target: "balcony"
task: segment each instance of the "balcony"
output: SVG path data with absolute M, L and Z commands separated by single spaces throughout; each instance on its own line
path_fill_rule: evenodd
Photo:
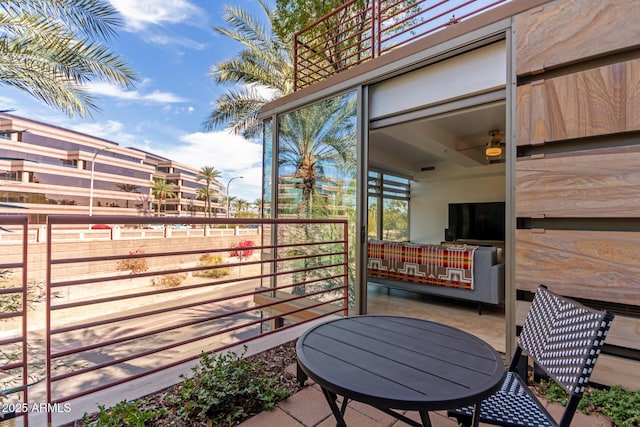
M 241 354 L 243 345 L 248 345 L 248 356 L 295 339 L 312 324 L 348 314 L 348 246 L 346 221 L 173 219 L 118 217 L 59 217 L 51 217 L 44 231 L 30 232 L 26 217 L 0 217 L 3 280 L 0 295 L 4 304 L 0 319 L 3 324 L 0 340 L 2 389 L 24 389 L 13 396 L 28 404 L 47 405 L 55 410 L 17 414 L 17 425 L 62 425 L 97 409 L 96 403 L 107 407 L 143 396 L 177 383 L 181 374 L 189 374 L 202 351 L 233 351 Z M 245 421 L 242 425 L 317 426 L 335 422 L 317 385 L 309 385 L 277 406 L 274 411 L 265 412 Z M 349 425 L 391 426 L 398 423 L 384 413 L 352 401 L 346 414 Z M 422 300 L 420 310 L 428 310 L 433 320 L 451 323 L 456 316 L 454 306 L 429 306 Z M 434 426 L 456 426 L 454 421 L 441 412 L 431 415 Z M 604 425 L 601 417 L 581 417 L 576 420 L 581 426 Z M 382 299 L 369 308 L 378 313 L 397 310 Z M 472 320 L 491 329 L 492 317 L 483 315 Z M 412 315 L 411 301 L 405 301 L 404 314 Z M 109 228 L 91 229 L 93 223 L 108 224 Z M 315 241 L 302 238 L 311 232 Z M 408 417 L 417 419 L 417 414 L 407 413 Z
M 450 0 L 434 1 L 420 0 L 409 2 L 398 0 L 374 0 L 366 2 L 367 6 L 362 8 L 362 1 L 351 0 L 294 34 L 294 89 L 298 90 L 311 85 L 350 68 L 366 62 L 485 12 L 511 0 L 478 1 L 474 0 Z
M 0 217 L 1 286 L 0 292 L 2 332 L 0 338 L 0 389 L 13 391 L 11 397 L 28 404 L 44 404 L 60 410 L 16 414 L 19 425 L 64 424 L 96 410 L 96 401 L 108 407 L 124 399 L 133 399 L 179 382 L 179 374 L 189 374 L 203 351 L 218 352 L 230 349 L 240 353 L 246 343 L 252 354 L 298 336 L 307 326 L 328 317 L 348 314 L 348 248 L 346 220 L 305 220 L 157 218 L 98 216 L 51 216 L 46 226 L 30 229 L 25 216 Z

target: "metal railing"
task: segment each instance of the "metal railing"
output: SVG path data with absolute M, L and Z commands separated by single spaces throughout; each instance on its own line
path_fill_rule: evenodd
M 511 0 L 411 0 L 369 0 L 362 8 L 363 0 L 351 0 L 294 34 L 294 89 L 297 90 L 323 80 L 332 75 L 340 72 L 446 28 Z
M 20 250 L 16 251 L 15 259 L 0 258 L 0 324 L 2 328 L 0 334 L 0 402 L 2 406 L 0 414 L 0 421 L 14 417 L 23 418 L 23 425 L 28 426 L 28 411 L 23 411 L 24 405 L 29 403 L 28 387 L 29 377 L 27 330 L 28 297 L 27 276 L 28 216 L 0 216 L 0 226 L 15 226 L 15 234 L 22 237 L 18 246 Z
M 56 411 L 65 411 L 70 401 L 196 360 L 205 352 L 216 352 L 323 317 L 348 314 L 348 229 L 346 220 L 194 219 L 178 219 L 100 216 L 50 216 L 47 223 L 45 269 L 32 268 L 30 275 L 44 274 L 44 303 L 26 310 L 28 287 L 41 279 L 27 276 L 27 219 L 23 218 L 23 261 L 0 264 L 1 268 L 22 269 L 22 286 L 0 288 L 0 297 L 18 293 L 22 299 L 22 309 L 0 315 L 0 321 L 11 316 L 22 316 L 23 322 L 16 337 L 0 339 L 0 349 L 7 345 L 22 345 L 21 349 L 12 351 L 20 360 L 2 362 L 2 370 L 23 369 L 22 389 L 27 387 L 27 367 L 34 363 L 28 358 L 44 353 L 45 363 L 38 374 L 44 384 L 30 396 L 46 406 L 48 424 L 52 424 Z M 187 224 L 194 232 L 189 235 L 109 240 L 69 240 L 56 229 L 88 230 L 95 223 L 118 225 L 121 229 L 138 228 L 140 223 L 170 225 Z M 241 228 L 251 224 L 252 234 L 218 233 L 212 230 Z M 33 317 L 44 318 L 42 325 L 26 323 L 27 310 L 40 314 Z M 20 402 L 27 402 L 26 390 Z M 27 353 L 27 340 L 32 347 Z

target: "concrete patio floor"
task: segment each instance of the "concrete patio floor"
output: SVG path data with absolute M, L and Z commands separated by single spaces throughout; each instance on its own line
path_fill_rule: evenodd
M 307 379 L 306 387 L 284 401 L 280 402 L 273 411 L 267 411 L 257 415 L 240 424 L 241 427 L 332 427 L 337 424 L 319 386 Z M 345 413 L 345 421 L 349 427 L 400 427 L 408 425 L 370 406 L 357 402 L 351 401 Z M 612 427 L 611 419 L 598 415 L 585 415 L 577 411 L 571 425 L 573 427 Z M 455 419 L 447 417 L 446 411 L 430 412 L 432 427 L 458 427 Z M 558 419 L 564 408 L 558 404 L 551 404 L 547 406 L 551 413 Z M 410 419 L 420 422 L 418 412 L 407 411 L 402 413 Z M 295 375 L 295 365 L 288 368 L 291 373 Z M 482 422 L 479 426 L 487 426 Z

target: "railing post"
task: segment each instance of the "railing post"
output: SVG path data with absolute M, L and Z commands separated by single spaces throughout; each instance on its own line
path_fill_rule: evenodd
M 377 16 L 381 8 L 379 4 L 379 0 L 373 0 L 371 3 L 371 53 L 372 59 L 379 55 L 379 39 L 381 30 L 379 29 L 380 23 L 380 17 Z M 375 7 L 377 3 L 378 7 Z
M 293 57 L 294 62 L 293 66 L 294 70 L 294 80 L 293 85 L 295 91 L 299 88 L 298 83 L 299 85 L 298 78 L 298 34 L 295 34 L 294 37 L 294 59 Z
M 121 238 L 121 233 L 120 226 L 116 225 L 112 227 L 111 232 L 111 240 L 120 240 Z
M 37 235 L 36 239 L 38 243 L 46 242 L 47 240 L 46 235 L 47 237 L 47 230 L 46 226 L 39 226 L 37 230 Z

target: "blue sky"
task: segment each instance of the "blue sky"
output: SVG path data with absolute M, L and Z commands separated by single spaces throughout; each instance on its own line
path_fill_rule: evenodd
M 15 108 L 14 114 L 104 138 L 126 147 L 135 147 L 159 154 L 193 167 L 212 166 L 221 171 L 224 185 L 230 177 L 243 176 L 243 180 L 234 180 L 230 190 L 232 195 L 253 201 L 260 196 L 262 147 L 260 141 L 248 141 L 221 128 L 205 133 L 203 123 L 212 109 L 215 99 L 226 89 L 215 84 L 208 74 L 210 66 L 231 57 L 241 49 L 240 45 L 216 33 L 212 27 L 225 25 L 223 18 L 225 4 L 231 4 L 249 11 L 263 23 L 268 21 L 256 0 L 109 0 L 119 10 L 125 23 L 116 38 L 108 41 L 110 47 L 124 57 L 141 78 L 135 89 L 125 90 L 103 84 L 95 84 L 89 87 L 101 109 L 86 119 L 71 119 L 17 90 L 3 86 L 0 92 L 0 105 L 4 108 Z M 274 7 L 274 0 L 266 0 L 269 6 Z

